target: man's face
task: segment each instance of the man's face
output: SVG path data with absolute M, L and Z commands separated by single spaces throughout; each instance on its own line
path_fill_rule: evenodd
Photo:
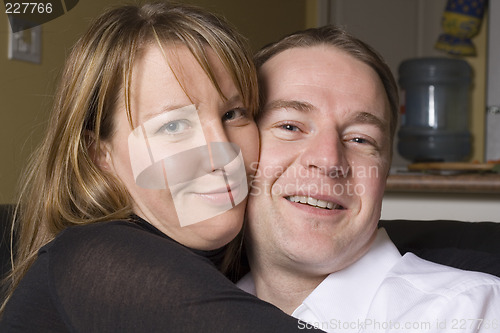
M 345 268 L 364 254 L 372 242 L 380 215 L 384 187 L 390 164 L 389 105 L 382 83 L 372 68 L 347 54 L 330 46 L 318 46 L 307 48 L 293 48 L 280 53 L 269 60 L 261 67 L 260 74 L 266 99 L 262 116 L 258 124 L 261 135 L 261 156 L 248 207 L 248 235 L 251 246 L 249 254 L 253 262 L 256 258 L 266 265 L 277 265 L 309 274 L 326 274 Z

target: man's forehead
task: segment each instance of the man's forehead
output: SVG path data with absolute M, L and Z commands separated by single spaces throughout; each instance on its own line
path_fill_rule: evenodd
M 319 45 L 310 47 L 299 47 L 288 49 L 277 54 L 272 57 L 262 65 L 259 71 L 260 80 L 264 89 L 274 92 L 289 89 L 295 86 L 300 93 L 301 86 L 306 85 L 310 87 L 343 89 L 347 92 L 351 91 L 354 85 L 364 89 L 374 85 L 382 85 L 380 78 L 371 66 L 354 57 L 350 54 L 331 45 Z
M 325 47 L 295 48 L 284 51 L 271 58 L 262 66 L 260 71 L 264 101 L 262 112 L 266 113 L 270 111 L 287 108 L 300 111 L 309 111 L 326 107 L 336 109 L 348 109 L 374 115 L 381 120 L 386 118 L 387 98 L 380 78 L 371 67 L 341 50 L 329 46 Z M 386 121 L 370 121 L 380 127 L 385 127 Z M 325 62 L 317 62 L 314 55 L 318 55 Z M 358 118 L 366 122 L 370 117 L 365 116 Z

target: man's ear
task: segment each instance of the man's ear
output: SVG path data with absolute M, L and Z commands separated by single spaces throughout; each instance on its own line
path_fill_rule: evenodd
M 110 154 L 110 150 L 109 143 L 96 139 L 95 134 L 91 131 L 86 131 L 85 138 L 89 156 L 96 166 L 102 171 L 110 172 L 113 170 L 112 165 Z

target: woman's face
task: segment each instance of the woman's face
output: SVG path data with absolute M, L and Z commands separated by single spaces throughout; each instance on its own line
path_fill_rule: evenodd
M 133 67 L 130 91 L 130 106 L 134 130 L 130 126 L 125 110 L 124 102 L 116 108 L 114 119 L 114 131 L 111 139 L 103 144 L 106 151 L 105 167 L 125 184 L 133 200 L 134 212 L 177 241 L 189 247 L 201 249 L 213 249 L 223 246 L 235 237 L 242 225 L 248 189 L 247 177 L 254 174 L 250 166 L 258 160 L 258 131 L 251 115 L 243 103 L 240 95 L 230 76 L 211 49 L 207 50 L 209 64 L 225 98 L 221 96 L 193 56 L 185 46 L 164 47 L 163 52 L 157 45 L 150 45 L 141 52 Z

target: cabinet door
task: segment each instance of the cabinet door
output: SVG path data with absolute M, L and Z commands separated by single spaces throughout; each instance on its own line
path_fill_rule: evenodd
M 489 1 L 489 14 L 488 53 L 487 100 L 487 114 L 486 121 L 487 125 L 486 142 L 486 160 L 500 160 L 500 41 L 500 1 Z
M 446 0 L 434 0 L 430 1 L 420 0 L 379 0 L 375 1 L 357 0 L 328 0 L 323 3 L 329 13 L 328 22 L 342 26 L 348 31 L 374 47 L 383 55 L 397 79 L 397 69 L 401 61 L 410 58 L 428 56 L 447 56 L 441 52 L 434 49 L 434 45 L 441 30 L 441 17 L 446 4 Z

